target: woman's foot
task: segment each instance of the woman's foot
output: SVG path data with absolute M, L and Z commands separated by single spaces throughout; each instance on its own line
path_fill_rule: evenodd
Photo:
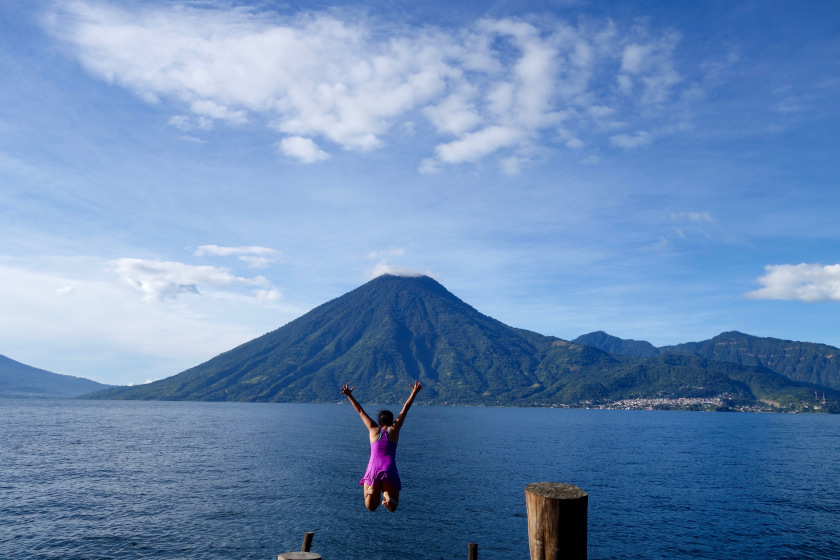
M 397 507 L 397 501 L 391 497 L 387 491 L 383 491 L 381 504 L 387 509 L 391 512 L 395 511 Z

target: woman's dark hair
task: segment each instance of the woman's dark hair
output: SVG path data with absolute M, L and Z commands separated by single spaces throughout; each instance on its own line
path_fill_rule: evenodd
M 394 421 L 394 417 L 392 411 L 382 409 L 378 413 L 377 421 L 380 427 L 388 427 L 392 425 Z

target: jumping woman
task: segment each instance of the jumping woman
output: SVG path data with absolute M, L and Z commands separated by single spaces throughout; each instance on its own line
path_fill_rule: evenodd
M 380 502 L 388 511 L 393 512 L 397 509 L 401 484 L 395 461 L 396 449 L 401 427 L 417 393 L 423 388 L 419 380 L 410 385 L 412 391 L 396 420 L 390 410 L 380 410 L 376 423 L 371 419 L 352 395 L 353 388 L 346 384 L 339 391 L 346 396 L 368 429 L 371 446 L 371 453 L 367 469 L 360 483 L 364 488 L 365 505 L 370 512 L 376 510 Z

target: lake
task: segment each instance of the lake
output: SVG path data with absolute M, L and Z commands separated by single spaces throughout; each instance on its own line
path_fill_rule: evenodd
M 366 430 L 350 405 L 326 405 L 0 399 L 0 558 L 57 559 L 275 559 L 280 552 L 299 550 L 304 532 L 315 531 L 312 549 L 328 560 L 466 559 L 468 542 L 479 543 L 479 559 L 529 559 L 524 489 L 531 482 L 549 481 L 575 484 L 589 493 L 589 559 L 840 559 L 840 416 L 516 408 L 425 407 L 421 395 L 403 429 L 397 455 L 403 486 L 398 512 L 366 511 L 359 481 L 370 453 Z

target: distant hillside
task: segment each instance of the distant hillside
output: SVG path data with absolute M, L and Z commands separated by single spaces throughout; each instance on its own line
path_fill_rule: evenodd
M 87 397 L 92 398 L 294 402 L 335 402 L 341 400 L 337 390 L 345 381 L 356 387 L 359 398 L 367 402 L 396 403 L 405 399 L 410 381 L 420 379 L 427 388 L 420 398 L 427 403 L 506 405 L 575 405 L 641 398 L 709 398 L 719 396 L 732 401 L 751 403 L 760 399 L 796 405 L 804 400 L 813 401 L 813 387 L 794 382 L 762 367 L 748 367 L 687 355 L 661 355 L 645 358 L 618 356 L 588 345 L 573 343 L 508 326 L 475 310 L 429 277 L 409 278 L 385 275 L 320 306 L 289 324 L 174 376 L 142 386 L 113 388 Z M 828 390 L 828 397 L 840 402 L 840 392 Z
M 783 375 L 792 380 L 840 389 L 840 349 L 827 345 L 752 336 L 735 331 L 723 333 L 709 340 L 662 347 L 658 350 L 662 353 L 696 355 L 709 359 L 725 361 L 742 365 L 763 367 Z
M 617 338 L 601 331 L 579 336 L 574 342 L 592 346 L 611 353 L 626 356 L 649 356 L 652 348 L 657 354 L 676 354 L 702 357 L 707 359 L 767 369 L 794 381 L 840 389 L 840 349 L 827 345 L 758 337 L 734 331 L 723 333 L 711 339 L 700 342 L 692 342 L 657 348 L 647 342 Z
M 595 347 L 610 353 L 638 357 L 651 357 L 656 356 L 660 353 L 658 349 L 650 343 L 645 341 L 638 341 L 630 339 L 623 339 L 610 335 L 603 331 L 596 331 L 576 338 L 573 342 L 580 344 L 584 344 Z
M 110 387 L 87 379 L 54 373 L 26 365 L 4 356 L 0 355 L 0 397 L 74 397 Z

